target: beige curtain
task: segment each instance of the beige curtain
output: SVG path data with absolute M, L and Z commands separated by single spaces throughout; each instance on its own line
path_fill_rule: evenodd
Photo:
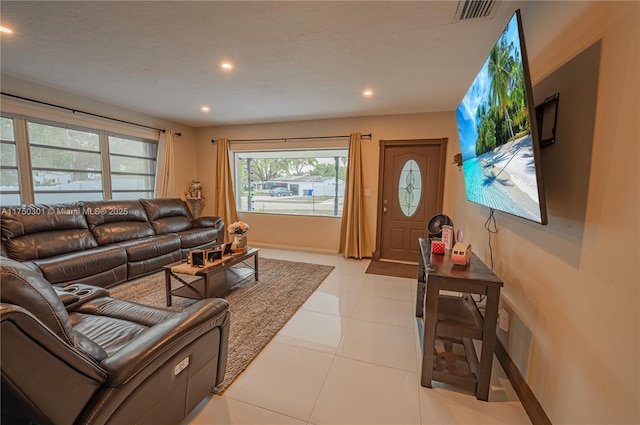
M 343 212 L 341 224 L 340 241 L 338 254 L 342 254 L 346 257 L 353 257 L 359 259 L 372 256 L 372 250 L 365 212 L 364 193 L 362 170 L 361 133 L 352 133 L 350 139 L 348 163 Z
M 156 170 L 156 182 L 154 190 L 154 196 L 160 198 L 168 197 L 171 193 L 173 182 L 173 178 L 174 168 L 173 164 L 174 158 L 174 130 L 167 130 L 161 134 L 158 143 L 158 148 Z
M 217 139 L 217 156 L 216 179 L 216 190 L 215 215 L 221 217 L 225 224 L 225 228 L 234 222 L 238 220 L 235 198 L 233 188 L 232 174 L 229 159 L 229 141 L 226 139 Z M 225 230 L 225 243 L 230 240 L 229 234 Z

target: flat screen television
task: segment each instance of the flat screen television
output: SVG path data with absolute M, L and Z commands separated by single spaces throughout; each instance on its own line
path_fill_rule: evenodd
M 463 169 L 467 200 L 479 204 L 542 224 L 548 224 L 541 167 L 536 118 L 529 70 L 520 14 L 518 9 L 512 17 L 456 110 L 457 121 L 463 164 Z

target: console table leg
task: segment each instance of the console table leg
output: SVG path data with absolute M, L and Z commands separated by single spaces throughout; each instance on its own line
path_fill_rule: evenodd
M 500 287 L 487 287 L 487 301 L 485 309 L 485 314 L 483 328 L 483 334 L 479 374 L 476 394 L 476 398 L 484 401 L 488 401 L 490 383 L 493 358 L 495 348 L 498 304 L 499 302 Z
M 432 387 L 433 367 L 435 359 L 434 349 L 436 333 L 436 327 L 439 296 L 439 286 L 434 283 L 426 284 L 426 307 L 423 316 L 424 329 L 423 342 L 423 352 L 421 378 L 421 385 L 430 388 Z

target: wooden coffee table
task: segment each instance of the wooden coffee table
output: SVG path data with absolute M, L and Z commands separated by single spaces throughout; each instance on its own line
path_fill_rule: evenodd
M 258 248 L 250 248 L 245 251 L 226 256 L 219 260 L 207 264 L 203 267 L 193 267 L 184 261 L 168 264 L 162 268 L 165 272 L 166 300 L 167 306 L 171 306 L 172 302 L 171 297 L 176 296 L 194 299 L 214 298 L 220 296 L 230 288 L 241 281 L 253 275 L 255 280 L 258 281 Z M 180 283 L 180 287 L 172 288 L 172 278 Z M 198 277 L 192 281 L 185 280 L 187 274 Z M 241 263 L 244 266 L 233 267 Z

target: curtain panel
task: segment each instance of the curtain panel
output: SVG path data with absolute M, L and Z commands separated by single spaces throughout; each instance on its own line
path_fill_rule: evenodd
M 366 213 L 365 208 L 364 187 L 362 171 L 362 166 L 361 133 L 352 133 L 350 137 L 346 184 L 344 199 L 343 213 L 341 223 L 340 240 L 338 253 L 348 257 L 359 259 L 372 256 L 372 248 L 367 225 Z
M 229 154 L 229 140 L 224 138 L 216 140 L 217 148 L 216 186 L 215 215 L 221 217 L 225 225 L 225 233 L 224 237 L 225 243 L 230 241 L 230 237 L 227 229 L 229 225 L 238 220 L 235 197 L 234 195 L 232 175 Z
M 173 187 L 174 161 L 174 130 L 167 130 L 163 133 L 161 133 L 158 142 L 158 150 L 156 168 L 156 179 L 154 191 L 154 196 L 160 198 L 164 198 L 169 196 Z

